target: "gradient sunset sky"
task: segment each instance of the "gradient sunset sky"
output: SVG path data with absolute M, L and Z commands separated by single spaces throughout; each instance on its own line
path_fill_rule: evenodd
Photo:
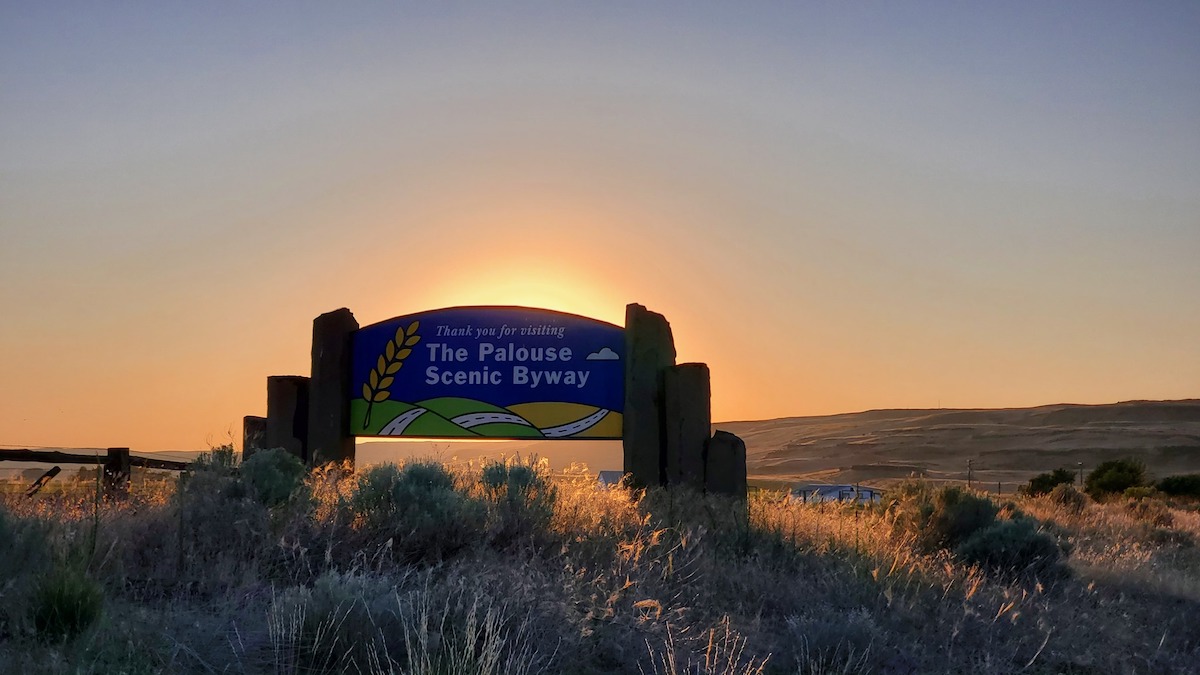
M 712 366 L 714 420 L 755 419 L 890 407 L 994 407 L 1200 397 L 1200 2 L 1086 2 L 970 3 L 118 3 L 6 2 L 0 5 L 0 444 L 195 449 L 239 433 L 242 415 L 264 413 L 267 375 L 307 374 L 312 318 L 346 305 L 364 325 L 398 315 L 463 304 L 520 304 L 564 310 L 620 323 L 630 301 L 667 315 L 683 360 Z

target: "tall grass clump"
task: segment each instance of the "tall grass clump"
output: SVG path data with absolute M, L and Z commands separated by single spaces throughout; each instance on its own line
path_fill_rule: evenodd
M 485 509 L 483 504 L 457 488 L 454 475 L 440 463 L 429 461 L 414 461 L 398 467 L 392 463 L 370 467 L 360 475 L 348 503 L 354 514 L 358 533 L 366 539 L 363 543 L 376 548 L 389 548 L 404 561 L 436 561 L 445 559 L 479 542 L 485 526 Z
M 36 574 L 45 568 L 50 559 L 46 528 L 39 522 L 15 517 L 4 508 L 0 506 L 0 639 L 19 631 L 30 605 Z
M 651 661 L 651 670 L 641 672 L 656 675 L 762 675 L 771 656 L 757 658 L 745 653 L 747 640 L 731 629 L 728 617 L 724 617 L 718 627 L 699 634 L 695 652 L 679 644 L 677 633 L 668 626 L 667 635 L 662 647 L 657 649 L 648 642 L 647 647 Z
M 104 598 L 100 585 L 75 565 L 59 565 L 38 582 L 32 601 L 31 612 L 33 626 L 38 636 L 44 639 L 54 641 L 75 637 L 94 624 L 100 616 Z
M 495 597 L 499 592 L 460 577 L 440 578 L 429 571 L 388 576 L 365 574 L 325 573 L 310 587 L 295 587 L 275 596 L 268 609 L 269 652 L 264 655 L 245 654 L 247 662 L 266 662 L 278 672 L 394 673 L 439 675 L 514 674 L 539 672 L 545 660 L 528 632 L 528 624 L 519 613 Z
M 403 632 L 402 655 L 372 669 L 372 674 L 410 673 L 414 675 L 527 675 L 544 672 L 545 656 L 539 653 L 539 646 L 528 632 L 528 624 L 521 617 L 522 612 L 478 589 L 457 588 L 448 584 L 428 584 L 396 596 L 396 613 L 400 618 Z
M 319 576 L 312 585 L 288 588 L 274 595 L 267 612 L 267 620 L 270 654 L 266 658 L 247 655 L 250 660 L 263 660 L 275 666 L 276 670 L 308 672 L 362 672 L 369 664 L 378 662 L 386 652 L 389 637 L 395 643 L 401 634 L 395 608 L 395 587 L 403 581 L 380 575 L 331 571 Z

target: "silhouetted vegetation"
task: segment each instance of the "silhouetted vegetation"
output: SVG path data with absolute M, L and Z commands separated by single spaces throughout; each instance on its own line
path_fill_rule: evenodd
M 1150 484 L 1144 463 L 1135 459 L 1120 459 L 1103 462 L 1087 475 L 1085 482 L 1085 491 L 1094 498 L 1098 499 L 1108 495 L 1119 494 L 1130 488 L 1142 487 Z
M 656 673 L 721 675 L 838 673 L 1187 672 L 1194 666 L 1200 631 L 1192 618 L 1200 608 L 1200 513 L 1176 508 L 1147 488 L 1098 504 L 1066 484 L 1047 494 L 999 504 L 980 493 L 922 482 L 899 484 L 879 507 L 789 503 L 768 492 L 740 501 L 681 490 L 640 492 L 600 486 L 586 469 L 551 476 L 542 463 L 511 461 L 452 467 L 427 460 L 365 468 L 330 466 L 306 473 L 297 487 L 294 461 L 269 452 L 239 465 L 235 457 L 215 452 L 180 477 L 142 478 L 128 501 L 98 501 L 93 484 L 65 483 L 30 501 L 5 491 L 0 512 L 0 601 L 0 669 L 37 675 L 120 673 Z
M 1075 473 L 1069 469 L 1063 468 L 1059 468 L 1049 472 L 1040 474 L 1031 479 L 1025 491 L 1029 496 L 1038 496 L 1050 493 L 1056 486 L 1065 484 L 1070 485 L 1074 483 L 1075 479 Z
M 1186 497 L 1200 499 L 1200 474 L 1185 474 L 1183 475 L 1169 476 L 1162 479 L 1156 484 L 1156 488 L 1161 492 L 1167 495 L 1178 497 Z

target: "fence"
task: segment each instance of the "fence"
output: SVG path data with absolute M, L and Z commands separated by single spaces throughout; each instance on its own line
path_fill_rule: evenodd
M 189 466 L 187 462 L 132 456 L 128 448 L 107 448 L 103 458 L 95 454 L 89 455 L 37 449 L 22 448 L 22 449 L 0 449 L 0 461 L 17 461 L 56 464 L 86 464 L 101 465 L 104 491 L 107 495 L 120 497 L 128 494 L 133 467 L 178 471 L 184 471 Z M 25 493 L 28 498 L 35 494 L 61 471 L 60 467 L 54 466 L 34 482 Z

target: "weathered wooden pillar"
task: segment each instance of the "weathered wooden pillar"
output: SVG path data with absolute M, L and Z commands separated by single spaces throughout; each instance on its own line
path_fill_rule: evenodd
M 244 416 L 243 420 L 242 461 L 249 459 L 257 450 L 266 449 L 265 441 L 267 421 L 266 417 L 254 416 Z
M 313 323 L 312 363 L 308 419 L 309 464 L 314 466 L 331 462 L 354 461 L 355 455 L 354 437 L 349 433 L 351 370 L 351 337 L 360 326 L 349 309 L 342 308 L 317 317 Z
M 103 490 L 105 495 L 110 497 L 123 498 L 128 496 L 131 477 L 131 465 L 129 448 L 108 448 L 106 460 L 103 466 Z
M 665 465 L 666 483 L 671 486 L 682 485 L 701 491 L 705 489 L 705 452 L 711 432 L 711 397 L 710 374 L 708 366 L 702 363 L 689 363 L 669 367 L 664 372 L 664 388 L 665 414 L 664 423 L 666 460 Z
M 747 497 L 747 480 L 746 447 L 744 441 L 732 433 L 718 430 L 708 442 L 705 473 L 705 487 L 707 492 L 727 495 L 743 499 Z
M 267 380 L 267 413 L 264 445 L 268 448 L 283 448 L 304 461 L 308 461 L 309 378 L 301 376 L 269 376 Z
M 662 315 L 650 311 L 638 304 L 627 305 L 625 331 L 625 394 L 623 424 L 623 442 L 624 472 L 631 475 L 631 486 L 638 488 L 663 485 L 666 477 L 665 471 L 664 394 L 664 371 L 675 363 L 676 353 L 670 325 Z

